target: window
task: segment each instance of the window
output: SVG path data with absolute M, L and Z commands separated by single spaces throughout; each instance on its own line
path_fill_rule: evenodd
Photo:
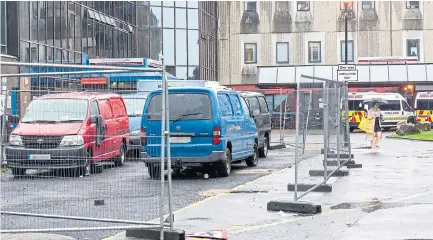
M 258 97 L 260 107 L 261 113 L 268 113 L 269 111 L 266 100 L 264 97 Z
M 418 99 L 416 104 L 417 110 L 433 110 L 433 99 Z
M 340 4 L 340 10 L 345 10 L 344 1 L 341 1 Z M 352 2 L 348 2 L 347 10 L 348 9 L 353 9 L 353 2 L 351 1 Z
M 244 116 L 246 116 L 250 117 L 250 111 L 246 102 L 244 98 L 241 97 L 241 103 L 244 114 Z
M 362 111 L 364 110 L 362 102 L 364 101 L 362 100 L 348 100 L 348 106 L 350 111 Z
M 235 95 L 229 95 L 230 100 L 232 104 L 234 115 L 235 116 L 242 116 L 241 105 L 239 101 L 239 98 Z
M 92 116 L 96 116 L 100 114 L 98 105 L 96 101 L 92 101 L 91 105 L 90 114 Z
M 311 63 L 320 63 L 321 61 L 321 42 L 319 41 L 309 41 L 308 44 L 308 62 Z
M 245 4 L 245 11 L 250 12 L 256 12 L 257 10 L 257 2 L 255 1 L 246 1 Z
M 102 117 L 105 119 L 109 119 L 113 118 L 113 115 L 110 103 L 109 104 L 108 100 L 101 100 L 100 102 L 99 100 L 99 105 Z
M 362 10 L 370 10 L 375 8 L 375 4 L 374 1 L 362 1 Z
M 413 110 L 411 108 L 406 101 L 402 101 L 403 109 L 403 111 L 410 112 Z
M 6 52 L 6 30 L 7 26 L 6 19 L 6 3 L 5 1 L 1 1 L 0 4 L 0 52 L 1 54 L 5 54 Z
M 297 11 L 310 11 L 310 2 L 308 1 L 297 1 Z
M 400 100 L 387 100 L 388 104 L 382 105 L 379 107 L 382 111 L 400 111 L 401 109 Z
M 177 119 L 183 115 L 187 115 L 182 118 L 182 120 L 195 120 L 212 119 L 212 108 L 211 101 L 209 95 L 200 93 L 170 93 L 169 96 L 169 107 L 170 111 L 169 115 L 169 119 L 173 121 Z M 162 98 L 161 93 L 152 97 L 149 104 L 147 111 L 147 118 L 150 120 L 161 120 L 161 108 Z
M 252 98 L 248 98 L 248 102 L 250 107 L 251 114 L 254 110 L 259 110 L 260 112 L 260 105 L 258 99 L 255 97 L 250 97 Z
M 348 62 L 354 62 L 354 41 L 352 40 L 348 40 Z M 340 42 L 340 47 L 341 45 L 340 53 L 341 57 L 340 55 L 341 62 L 345 62 L 345 41 L 343 40 L 341 41 Z
M 257 44 L 255 43 L 246 43 L 245 42 L 244 47 L 245 63 L 248 64 L 253 64 L 257 63 Z
M 287 42 L 277 42 L 276 45 L 276 62 L 279 63 L 289 63 L 289 43 Z
M 220 108 L 220 109 L 222 113 L 222 117 L 226 117 L 231 116 L 233 115 L 232 110 L 232 108 L 228 99 L 227 95 L 223 94 L 219 94 L 218 97 L 218 101 Z
M 420 40 L 418 39 L 408 39 L 406 40 L 407 48 L 407 56 L 414 56 L 418 57 L 418 61 L 419 60 L 419 56 L 420 50 L 419 48 L 420 44 Z
M 406 8 L 409 9 L 419 9 L 420 3 L 419 1 L 407 1 L 406 4 Z
M 125 107 L 121 99 L 113 99 L 111 100 L 110 100 L 113 110 L 113 112 L 116 118 L 119 117 L 125 117 L 127 115 L 125 111 Z

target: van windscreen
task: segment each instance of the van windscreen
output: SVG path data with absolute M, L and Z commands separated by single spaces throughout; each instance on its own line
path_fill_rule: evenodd
M 388 104 L 381 105 L 379 106 L 380 110 L 385 111 L 397 111 L 401 110 L 400 100 L 387 100 Z
M 88 101 L 81 99 L 37 99 L 32 101 L 26 110 L 22 119 L 21 122 L 25 123 L 32 122 L 83 122 L 87 115 L 88 105 Z
M 433 99 L 418 99 L 417 102 L 417 109 L 422 110 L 433 110 Z
M 183 120 L 207 120 L 212 119 L 212 109 L 210 97 L 206 94 L 198 93 L 169 93 L 169 120 L 180 120 L 180 118 Z M 161 120 L 161 102 L 162 98 L 161 94 L 155 95 L 151 98 L 147 111 L 147 120 Z

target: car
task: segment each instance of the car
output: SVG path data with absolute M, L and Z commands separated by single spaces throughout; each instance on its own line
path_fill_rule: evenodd
M 264 94 L 256 92 L 252 92 L 240 91 L 241 96 L 246 102 L 249 108 L 250 114 L 254 119 L 257 128 L 258 134 L 259 156 L 266 159 L 269 150 L 271 133 L 271 115 L 267 103 L 266 99 Z
M 114 163 L 118 166 L 125 164 L 126 146 L 129 140 L 129 123 L 125 105 L 120 95 L 112 93 L 70 92 L 68 93 L 51 94 L 38 97 L 31 101 L 16 128 L 12 131 L 6 151 L 7 164 L 14 176 L 24 175 L 27 169 L 75 169 L 82 175 L 88 175 L 96 169 L 102 171 L 101 165 L 103 161 L 114 159 Z
M 258 165 L 258 139 L 256 125 L 249 112 L 247 104 L 235 90 L 225 88 L 188 87 L 184 88 L 168 88 L 170 136 L 172 167 L 176 172 L 186 168 L 209 168 L 218 172 L 225 177 L 231 175 L 232 163 L 245 161 L 250 168 Z M 161 128 L 161 89 L 149 94 L 144 108 L 141 126 L 142 147 L 141 156 L 147 166 L 149 174 L 152 178 L 160 178 Z
M 129 120 L 129 127 L 130 139 L 128 143 L 127 150 L 127 157 L 132 160 L 135 160 L 139 158 L 140 154 L 141 145 L 140 140 L 140 134 L 141 120 L 144 106 L 148 93 L 144 92 L 135 93 L 123 94 L 121 95 L 124 101 L 126 108 Z

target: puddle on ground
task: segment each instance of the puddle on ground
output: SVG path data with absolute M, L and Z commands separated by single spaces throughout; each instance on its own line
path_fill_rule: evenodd
M 362 211 L 368 213 L 370 213 L 378 210 L 385 209 L 393 208 L 402 207 L 413 205 L 419 205 L 422 203 L 415 203 L 411 204 L 403 203 L 384 203 L 377 200 L 372 200 L 374 201 L 364 202 L 353 202 L 341 203 L 330 207 L 334 210 L 339 209 L 354 209 L 358 208 Z
M 193 218 L 187 218 L 187 220 L 194 221 L 195 220 L 200 221 L 204 221 L 212 219 L 210 218 L 204 218 L 197 217 Z

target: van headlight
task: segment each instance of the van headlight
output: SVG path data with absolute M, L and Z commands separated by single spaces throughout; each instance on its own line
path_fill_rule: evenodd
M 139 136 L 140 134 L 140 130 L 134 130 L 130 132 L 130 136 Z
M 23 146 L 23 144 L 22 137 L 19 135 L 10 135 L 9 138 L 9 144 L 13 146 Z
M 80 146 L 84 144 L 84 141 L 82 135 L 68 135 L 63 137 L 61 142 L 60 145 L 61 147 L 70 146 Z

